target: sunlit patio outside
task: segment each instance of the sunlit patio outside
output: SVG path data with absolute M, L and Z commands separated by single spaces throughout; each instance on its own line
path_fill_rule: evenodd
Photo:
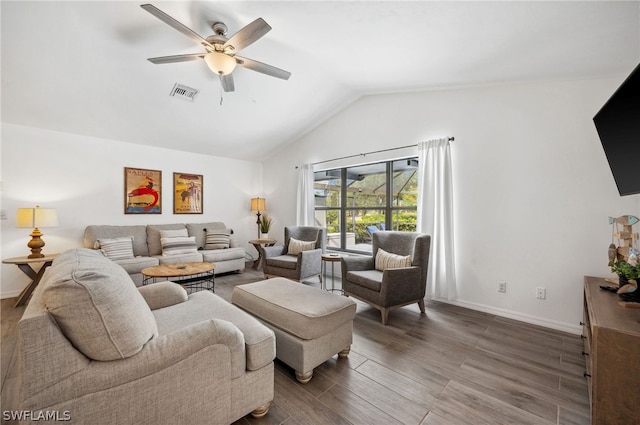
M 416 231 L 417 207 L 417 158 L 412 158 L 385 163 L 378 163 L 340 169 L 315 172 L 315 199 L 316 211 L 315 215 L 316 225 L 327 227 L 327 248 L 351 251 L 371 252 L 371 235 L 376 232 L 385 230 Z M 341 217 L 344 217 L 344 226 L 341 226 Z M 343 180 L 345 187 L 344 195 L 342 190 Z M 344 247 L 342 240 L 344 231 Z

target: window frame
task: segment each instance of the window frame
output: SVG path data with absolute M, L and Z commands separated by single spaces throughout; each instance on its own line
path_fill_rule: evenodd
M 347 248 L 347 226 L 348 212 L 367 211 L 381 211 L 384 215 L 384 220 L 385 228 L 389 230 L 393 230 L 393 215 L 396 212 L 407 211 L 415 211 L 417 225 L 417 201 L 415 206 L 399 205 L 394 205 L 395 201 L 393 194 L 394 170 L 393 165 L 396 161 L 413 160 L 418 161 L 418 157 L 414 155 L 406 157 L 368 163 L 321 170 L 313 172 L 335 172 L 340 171 L 340 197 L 338 207 L 330 206 L 319 206 L 314 201 L 314 212 L 319 211 L 338 211 L 339 223 L 340 243 L 340 247 L 329 247 L 327 244 L 327 249 L 341 252 L 359 254 L 369 254 L 372 252 L 350 248 Z M 375 165 L 378 164 L 385 164 L 385 197 L 386 201 L 384 205 L 367 207 L 368 206 L 348 206 L 349 197 L 348 184 L 348 169 L 357 167 L 363 165 Z

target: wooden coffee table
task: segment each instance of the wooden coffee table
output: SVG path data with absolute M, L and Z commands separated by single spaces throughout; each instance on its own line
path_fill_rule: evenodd
M 190 292 L 195 292 L 201 290 L 210 290 L 214 293 L 214 274 L 215 264 L 206 262 L 183 262 L 181 263 L 167 264 L 146 268 L 141 271 L 144 277 L 141 285 L 146 285 L 154 283 L 160 280 L 169 280 L 181 285 Z

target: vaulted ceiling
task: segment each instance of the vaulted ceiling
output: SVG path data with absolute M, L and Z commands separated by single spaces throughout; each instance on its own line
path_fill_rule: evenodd
M 242 55 L 292 72 L 288 82 L 238 67 L 234 72 L 236 92 L 223 93 L 219 80 L 202 61 L 155 65 L 145 60 L 150 57 L 204 52 L 202 47 L 140 8 L 141 1 L 1 1 L 2 122 L 227 157 L 255 160 L 293 141 L 362 95 L 527 81 L 580 79 L 627 75 L 640 61 L 640 2 L 523 2 L 347 1 L 318 2 L 294 1 L 156 2 L 151 3 L 203 37 L 213 34 L 211 24 L 219 20 L 228 25 L 230 35 L 260 16 L 274 29 L 242 51 Z M 192 103 L 168 95 L 176 82 L 201 91 Z

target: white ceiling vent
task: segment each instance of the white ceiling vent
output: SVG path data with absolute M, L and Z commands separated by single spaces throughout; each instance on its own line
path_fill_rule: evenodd
M 176 83 L 173 87 L 171 91 L 170 96 L 182 99 L 188 101 L 193 102 L 195 98 L 199 92 L 199 90 L 192 88 Z

